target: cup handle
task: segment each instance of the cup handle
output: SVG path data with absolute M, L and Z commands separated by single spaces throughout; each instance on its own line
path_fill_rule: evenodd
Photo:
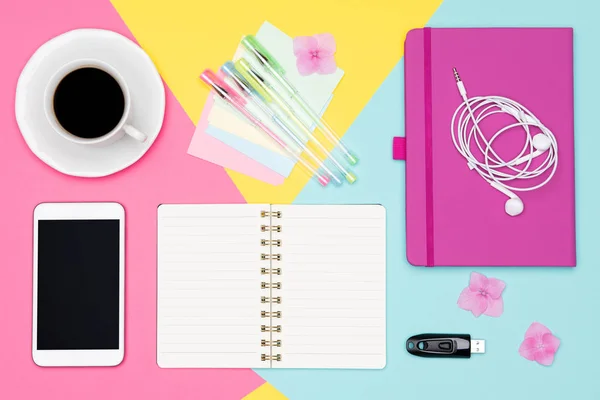
M 132 126 L 130 125 L 125 124 L 123 127 L 124 131 L 130 136 L 137 140 L 138 141 L 143 143 L 147 140 L 147 136 L 143 133 Z

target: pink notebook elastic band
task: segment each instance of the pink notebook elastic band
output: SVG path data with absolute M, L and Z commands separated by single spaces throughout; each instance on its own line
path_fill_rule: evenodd
M 424 125 L 425 129 L 425 187 L 426 226 L 426 266 L 434 266 L 434 243 L 433 204 L 433 177 L 432 154 L 432 87 L 431 42 L 431 28 L 426 27 L 424 31 L 424 99 L 425 121 Z

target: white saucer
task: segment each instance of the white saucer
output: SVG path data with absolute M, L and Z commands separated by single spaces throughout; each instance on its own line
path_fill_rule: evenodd
M 15 105 L 16 119 L 23 137 L 34 154 L 51 167 L 65 174 L 83 177 L 99 177 L 109 175 L 125 169 L 140 159 L 152 145 L 159 133 L 163 122 L 165 107 L 165 92 L 162 80 L 149 56 L 138 45 L 121 35 L 110 31 L 95 29 L 81 29 L 68 32 L 52 39 L 40 47 L 30 59 L 20 75 L 17 86 Z M 147 135 L 148 139 L 143 144 L 127 135 L 116 143 L 103 147 L 93 147 L 71 143 L 53 130 L 45 115 L 43 102 L 45 88 L 51 76 L 62 66 L 71 61 L 84 58 L 98 59 L 112 65 L 121 75 L 128 84 L 131 94 L 131 124 Z

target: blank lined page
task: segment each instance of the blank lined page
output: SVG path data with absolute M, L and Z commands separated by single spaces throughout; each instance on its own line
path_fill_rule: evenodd
M 261 355 L 265 349 L 261 344 L 261 339 L 270 338 L 259 330 L 264 321 L 261 317 L 261 284 L 262 280 L 260 255 L 263 249 L 259 244 L 264 235 L 260 228 L 266 219 L 261 217 L 261 211 L 270 209 L 263 205 L 242 205 L 161 205 L 158 211 L 158 277 L 157 362 L 160 367 L 167 368 L 207 367 L 214 368 L 253 368 L 268 367 L 270 362 L 261 361 Z
M 281 239 L 281 248 L 273 247 L 272 253 L 281 253 L 281 261 L 273 261 L 273 266 L 281 269 L 281 275 L 273 275 L 273 281 L 281 282 L 281 289 L 274 290 L 281 299 L 281 304 L 273 304 L 273 311 L 281 311 L 281 317 L 272 322 L 281 325 L 281 333 L 273 333 L 273 340 L 281 340 L 280 347 L 274 347 L 272 354 L 281 354 L 281 361 L 273 361 L 273 368 L 384 368 L 386 361 L 386 334 L 385 311 L 386 241 L 385 209 L 378 205 L 272 205 L 272 211 L 282 211 L 279 219 L 273 218 L 273 222 L 282 227 L 280 232 L 273 232 L 273 239 Z

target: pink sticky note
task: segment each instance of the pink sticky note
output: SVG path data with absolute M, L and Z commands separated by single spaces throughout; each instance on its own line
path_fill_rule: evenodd
M 208 116 L 213 105 L 214 101 L 211 93 L 207 101 L 197 126 L 188 150 L 189 154 L 207 161 L 244 174 L 272 185 L 278 185 L 282 184 L 285 178 L 265 166 L 242 153 L 228 146 L 224 143 L 213 137 L 205 133 L 208 123 Z

